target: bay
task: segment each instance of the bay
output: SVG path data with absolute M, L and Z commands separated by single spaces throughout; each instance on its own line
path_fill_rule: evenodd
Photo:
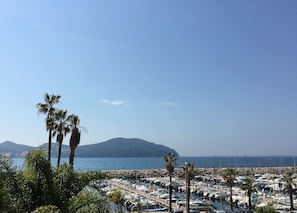
M 230 168 L 243 167 L 247 168 L 268 167 L 291 167 L 295 166 L 295 156 L 231 156 L 233 157 L 225 156 L 209 156 L 205 157 L 178 157 L 176 163 L 176 167 L 181 167 L 186 162 L 194 163 L 194 168 Z M 74 169 L 83 171 L 90 170 L 131 170 L 154 169 L 164 169 L 165 167 L 162 157 L 139 157 L 137 158 L 75 158 L 74 163 Z M 21 169 L 23 166 L 24 158 L 13 158 L 14 164 Z M 70 159 L 66 158 L 61 158 L 61 163 L 68 163 Z M 57 161 L 56 157 L 51 160 L 53 166 L 56 166 Z

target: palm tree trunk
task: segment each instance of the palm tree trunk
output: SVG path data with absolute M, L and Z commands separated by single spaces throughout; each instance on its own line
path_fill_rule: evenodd
M 71 148 L 70 155 L 69 164 L 73 167 L 74 162 L 74 158 L 75 148 Z
M 190 179 L 191 178 L 187 177 L 186 184 L 186 213 L 189 213 L 190 211 Z
M 60 164 L 61 154 L 62 144 L 63 143 L 59 142 L 59 148 L 58 155 L 57 168 Z
M 249 191 L 248 196 L 249 196 L 248 198 L 249 200 L 248 199 L 249 205 L 249 211 L 251 211 L 251 193 Z
M 233 211 L 233 198 L 232 195 L 233 197 L 232 189 L 232 185 L 230 185 L 230 205 L 232 213 Z
M 172 210 L 172 176 L 170 173 L 169 178 L 169 183 L 170 181 L 169 190 L 169 212 L 173 211 Z
M 289 191 L 290 199 L 290 207 L 292 211 L 294 209 L 293 196 L 292 190 Z
M 52 131 L 53 130 L 49 129 L 49 133 L 48 148 L 48 159 L 50 162 L 51 158 L 51 143 L 52 139 L 51 141 L 52 137 Z

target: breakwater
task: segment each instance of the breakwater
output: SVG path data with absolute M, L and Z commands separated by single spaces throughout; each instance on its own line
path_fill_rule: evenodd
M 102 170 L 109 176 L 107 177 L 112 178 L 135 179 L 136 180 L 140 178 L 151 177 L 164 177 L 168 176 L 168 173 L 166 169 L 141 169 L 139 170 Z M 237 172 L 238 170 L 238 175 L 244 176 L 248 176 L 258 174 L 264 174 L 266 173 L 278 175 L 283 174 L 288 172 L 297 173 L 297 168 L 295 167 L 262 167 L 258 168 L 236 168 Z M 197 175 L 222 175 L 223 172 L 225 168 L 194 168 L 194 174 Z M 184 176 L 184 172 L 182 168 L 175 168 L 174 175 L 179 177 L 183 177 Z

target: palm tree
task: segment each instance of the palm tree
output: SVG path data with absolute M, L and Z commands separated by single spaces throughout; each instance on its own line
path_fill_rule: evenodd
M 110 206 L 108 200 L 101 196 L 99 192 L 96 190 L 88 191 L 82 190 L 76 195 L 71 197 L 69 201 L 69 208 L 64 211 L 60 211 L 62 212 L 75 213 L 79 212 L 81 213 L 85 212 L 98 213 L 105 213 L 109 212 Z M 50 211 L 45 211 L 48 212 Z
M 287 172 L 283 177 L 283 181 L 287 182 L 286 183 L 285 189 L 288 193 L 290 198 L 290 209 L 292 210 L 294 209 L 293 196 L 293 185 L 297 185 L 294 183 L 294 179 L 295 177 L 292 172 Z
M 69 163 L 72 167 L 74 163 L 74 157 L 76 148 L 80 142 L 80 136 L 81 134 L 79 128 L 78 130 L 78 126 L 80 122 L 79 116 L 73 114 L 69 116 L 68 115 L 68 120 L 69 120 L 72 132 L 70 139 L 70 149 L 71 147 Z
M 194 175 L 194 163 L 185 162 L 184 166 L 181 168 L 183 168 L 185 172 L 186 186 L 186 213 L 189 213 L 190 211 L 190 182 L 194 177 L 195 173 Z
M 59 99 L 62 97 L 59 95 L 50 95 L 47 93 L 45 93 L 44 96 L 44 103 L 37 103 L 36 106 L 38 110 L 38 113 L 41 113 L 46 114 L 46 130 L 49 131 L 48 146 L 48 158 L 49 162 L 51 158 L 51 150 L 52 132 L 54 127 L 53 126 L 55 108 L 54 107 L 55 104 L 59 103 Z
M 169 212 L 173 211 L 172 210 L 172 176 L 174 171 L 174 167 L 176 164 L 177 157 L 176 159 L 175 154 L 176 153 L 170 152 L 169 151 L 168 156 L 164 156 L 163 159 L 165 161 L 165 165 L 167 170 L 169 174 L 169 183 L 170 181 L 169 190 Z
M 243 181 L 241 187 L 243 191 L 244 189 L 247 193 L 248 197 L 248 203 L 249 211 L 251 211 L 251 194 L 256 191 L 256 189 L 254 185 L 254 180 L 250 178 L 245 178 Z
M 67 116 L 67 110 L 59 110 L 55 112 L 54 120 L 55 118 L 54 126 L 54 130 L 53 135 L 54 137 L 57 133 L 57 139 L 56 139 L 59 144 L 58 158 L 57 162 L 57 166 L 61 165 L 60 164 L 61 154 L 62 145 L 64 136 L 66 136 L 70 131 L 69 125 L 67 121 L 68 121 Z
M 238 173 L 235 169 L 231 168 L 227 168 L 223 173 L 223 177 L 226 181 L 226 182 L 230 189 L 230 205 L 232 213 L 233 211 L 233 203 L 232 192 L 232 188 L 236 179 L 236 177 L 238 174 Z

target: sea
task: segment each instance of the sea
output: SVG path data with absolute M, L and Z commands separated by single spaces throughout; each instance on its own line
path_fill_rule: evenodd
M 209 156 L 207 157 L 178 157 L 176 161 L 176 167 L 181 167 L 187 162 L 194 164 L 194 168 L 246 168 L 269 167 L 296 167 L 296 161 L 295 156 L 231 156 L 233 157 L 225 156 Z M 74 169 L 77 170 L 87 171 L 90 170 L 136 170 L 159 169 L 164 169 L 165 165 L 162 157 L 139 157 L 135 158 L 74 158 Z M 24 158 L 13 158 L 14 163 L 18 168 L 22 169 L 24 162 Z M 70 162 L 68 158 L 61 158 L 61 164 Z M 51 162 L 54 167 L 57 163 L 57 159 L 53 158 Z

